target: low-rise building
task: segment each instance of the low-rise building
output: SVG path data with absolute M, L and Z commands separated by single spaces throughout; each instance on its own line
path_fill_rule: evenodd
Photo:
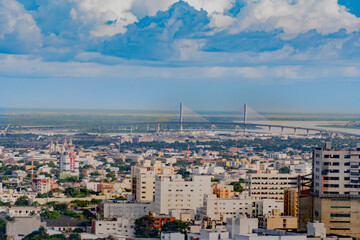
M 281 216 L 281 213 L 279 209 L 273 209 L 272 212 L 272 216 L 263 216 L 259 217 L 259 227 L 265 229 L 277 229 L 292 230 L 296 230 L 297 228 L 297 217 L 287 216 Z
M 136 219 L 149 214 L 150 212 L 154 211 L 154 207 L 153 203 L 138 203 L 123 201 L 121 200 L 117 201 L 113 201 L 109 200 L 107 201 L 99 204 L 99 208 L 103 213 L 104 218 L 107 219 L 117 218 Z
M 121 218 L 117 218 L 117 219 L 113 221 L 97 220 L 93 220 L 92 223 L 92 233 L 101 236 L 106 237 L 112 235 L 118 235 L 123 236 L 134 237 L 135 235 L 135 221 L 131 219 Z
M 204 200 L 203 213 L 204 217 L 210 218 L 212 220 L 217 220 L 226 221 L 227 218 L 232 218 L 240 214 L 245 215 L 249 217 L 252 216 L 252 202 L 253 202 L 251 198 L 218 198 L 213 194 L 205 195 Z

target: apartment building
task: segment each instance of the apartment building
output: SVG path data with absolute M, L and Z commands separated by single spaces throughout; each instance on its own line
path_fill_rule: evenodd
M 99 204 L 99 208 L 102 213 L 103 211 L 104 218 L 107 219 L 117 218 L 136 219 L 149 214 L 149 212 L 150 212 L 154 211 L 154 207 L 153 203 L 133 203 L 125 201 L 117 201 L 107 200 L 107 201 Z
M 259 200 L 256 200 L 255 203 L 255 216 L 272 216 L 273 210 L 276 209 L 280 210 L 280 213 L 283 213 L 283 206 L 284 204 L 282 200 L 270 199 L 263 199 Z
M 278 209 L 273 209 L 272 212 L 271 216 L 262 216 L 258 218 L 259 220 L 259 226 L 260 228 L 269 229 L 278 229 L 289 230 L 293 230 L 297 229 L 297 219 L 296 217 L 288 216 L 283 216 L 281 215 L 281 211 Z
M 156 161 L 152 162 L 147 160 L 148 161 L 144 161 L 142 166 L 133 166 L 131 170 L 132 182 L 132 193 L 135 198 L 136 202 L 152 202 L 154 197 L 155 189 L 155 176 L 159 174 L 174 174 L 174 168 L 169 166 L 164 166 L 160 161 Z
M 256 199 L 276 199 L 283 200 L 284 196 L 284 190 L 290 188 L 296 188 L 298 180 L 297 181 L 298 174 L 285 174 L 263 173 L 256 173 L 254 174 L 250 174 L 247 178 L 246 182 L 246 186 L 250 193 L 250 196 Z
M 191 209 L 197 212 L 203 205 L 203 199 L 206 194 L 211 194 L 211 176 L 205 175 L 193 175 L 190 180 L 182 179 L 182 175 L 157 175 L 155 181 L 155 210 L 157 214 L 161 214 L 168 215 L 170 210 L 175 209 Z
M 227 218 L 233 218 L 239 215 L 244 215 L 249 217 L 252 216 L 252 202 L 253 202 L 251 198 L 217 198 L 215 194 L 208 194 L 210 195 L 205 195 L 204 199 L 203 212 L 203 217 L 207 217 L 213 220 L 220 220 L 225 222 Z
M 62 151 L 57 153 L 57 166 L 60 172 L 63 172 L 73 174 L 78 174 L 79 172 L 79 159 L 77 154 L 73 151 Z
M 284 207 L 283 205 L 284 210 L 284 212 L 283 210 L 285 216 L 293 216 L 297 217 L 299 212 L 298 206 L 299 204 L 299 197 L 298 190 L 296 189 L 285 189 L 284 194 Z
M 360 210 L 360 143 L 353 149 L 340 149 L 332 148 L 331 143 L 326 143 L 324 148 L 317 148 L 313 150 L 313 170 L 314 188 L 313 211 L 313 219 L 324 223 L 328 234 L 335 234 L 360 238 Z
M 135 235 L 135 220 L 124 218 L 117 218 L 117 219 L 113 221 L 95 220 L 92 221 L 92 233 L 99 236 L 103 236 L 106 237 L 112 235 L 117 235 L 130 237 L 134 237 Z
M 41 174 L 38 178 L 34 178 L 32 181 L 32 187 L 35 192 L 40 193 L 48 193 L 51 189 L 51 182 L 50 178 L 46 177 L 42 175 Z

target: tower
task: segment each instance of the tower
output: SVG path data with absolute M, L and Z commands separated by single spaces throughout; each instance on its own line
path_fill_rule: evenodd
M 180 105 L 180 113 L 179 120 L 180 128 L 180 132 L 184 131 L 183 130 L 183 102 L 181 102 Z
M 244 107 L 244 134 L 246 132 L 246 128 L 247 118 L 247 105 L 245 102 Z

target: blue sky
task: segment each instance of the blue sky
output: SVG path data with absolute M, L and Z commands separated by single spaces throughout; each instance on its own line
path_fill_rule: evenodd
M 0 0 L 0 82 L 1 86 L 0 107 L 39 108 L 137 109 L 176 109 L 181 100 L 194 110 L 238 110 L 245 101 L 257 111 L 328 113 L 360 113 L 360 2 L 352 0 L 182 0 L 13 0 Z

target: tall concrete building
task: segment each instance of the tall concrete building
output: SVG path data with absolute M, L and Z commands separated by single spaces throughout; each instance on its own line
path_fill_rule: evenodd
M 360 238 L 360 149 L 360 144 L 354 149 L 340 149 L 332 148 L 331 143 L 326 143 L 325 148 L 317 148 L 313 150 L 313 176 L 314 182 L 313 215 L 313 219 L 324 223 L 328 234 L 335 234 Z
M 276 199 L 283 200 L 284 196 L 284 190 L 290 188 L 297 188 L 298 176 L 297 174 L 283 174 L 261 173 L 253 174 L 248 176 L 247 181 L 247 188 L 250 192 L 250 196 L 256 199 Z
M 68 145 L 66 138 L 65 138 L 64 142 L 60 151 L 58 148 L 58 144 L 56 144 L 57 156 L 57 166 L 60 172 L 63 173 L 75 174 L 79 174 L 79 158 L 78 154 L 74 151 L 74 145 L 73 147 L 71 139 L 69 144 Z
M 207 175 L 193 175 L 191 180 L 187 180 L 183 179 L 181 175 L 157 175 L 155 182 L 155 210 L 157 214 L 161 214 L 168 215 L 170 210 L 179 209 L 190 209 L 196 212 L 200 210 L 203 205 L 204 196 L 207 194 L 211 194 L 211 176 Z
M 167 174 L 171 175 L 174 174 L 174 168 L 170 166 L 166 166 L 159 161 L 153 161 L 145 160 L 141 166 L 132 166 L 131 172 L 132 180 L 132 193 L 134 197 L 137 202 L 152 202 L 155 192 L 155 176 L 159 174 Z
M 78 156 L 75 152 L 71 151 L 65 151 L 58 152 L 57 157 L 57 165 L 60 172 L 63 172 L 73 174 L 78 174 L 79 172 L 79 160 Z

